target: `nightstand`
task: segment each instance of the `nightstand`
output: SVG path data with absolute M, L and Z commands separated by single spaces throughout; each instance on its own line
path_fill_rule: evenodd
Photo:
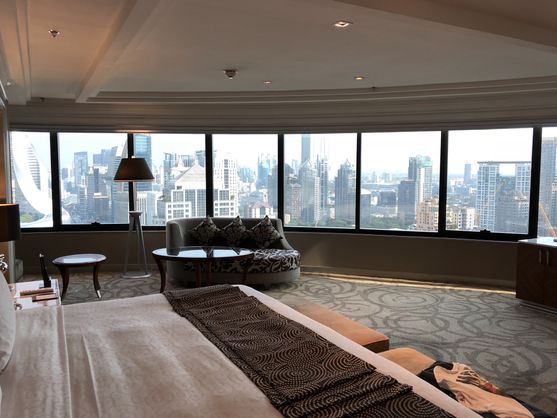
M 51 287 L 52 287 L 57 298 L 33 302 L 32 296 L 20 296 L 20 291 L 31 290 L 35 290 L 43 287 L 43 280 L 36 281 L 20 282 L 8 284 L 16 303 L 16 309 L 30 309 L 48 306 L 60 306 L 61 304 L 59 287 L 58 286 L 58 279 L 51 279 Z

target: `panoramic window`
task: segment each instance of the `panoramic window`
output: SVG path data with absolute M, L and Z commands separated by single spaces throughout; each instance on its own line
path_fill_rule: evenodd
M 533 129 L 515 129 L 467 130 L 449 132 L 446 230 L 469 231 L 483 231 L 524 234 L 528 233 L 532 143 Z
M 12 201 L 19 204 L 21 228 L 53 227 L 52 208 L 52 195 L 50 149 L 50 134 L 46 132 L 29 132 L 11 131 L 10 138 L 11 172 L 12 190 Z
M 154 182 L 135 183 L 137 193 L 136 210 L 142 211 L 142 224 L 152 226 L 164 226 L 168 220 L 177 218 L 204 217 L 206 213 L 205 134 L 144 134 L 134 134 L 134 153 L 136 157 L 141 157 L 146 159 L 155 178 Z
M 61 207 L 62 224 L 90 224 L 94 223 L 109 224 L 127 224 L 129 203 L 128 184 L 113 181 L 114 175 L 121 159 L 127 156 L 127 133 L 60 133 L 58 137 L 59 155 Z
M 356 166 L 356 155 L 357 133 L 347 134 L 291 134 L 285 135 L 284 206 L 284 219 L 285 225 L 293 226 L 318 227 L 355 228 Z
M 542 143 L 540 173 L 539 204 L 538 225 L 538 236 L 544 236 L 557 237 L 557 141 L 557 127 L 542 128 Z
M 251 134 L 247 135 L 213 135 L 213 182 L 214 216 L 219 217 L 234 216 L 238 215 L 247 218 L 277 217 L 278 203 L 277 157 L 278 141 L 278 136 L 274 134 L 268 134 L 262 135 Z
M 439 177 L 441 132 L 431 132 L 362 133 L 362 154 L 361 161 L 362 167 L 360 205 L 360 228 L 371 229 L 417 231 L 438 231 L 439 193 Z

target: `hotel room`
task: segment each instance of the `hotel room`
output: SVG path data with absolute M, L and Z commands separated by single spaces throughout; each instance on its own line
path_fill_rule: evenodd
M 487 358 L 474 358 L 462 351 L 447 359 L 423 342 L 413 346 L 440 360 L 485 364 L 498 361 L 496 376 L 509 375 L 501 386 L 528 387 L 517 396 L 550 413 L 557 414 L 557 353 L 543 341 L 557 341 L 555 314 L 527 309 L 514 300 L 514 290 L 541 307 L 557 308 L 557 291 L 550 264 L 557 221 L 557 22 L 557 4 L 551 0 L 495 0 L 283 0 L 226 2 L 213 0 L 0 0 L 0 125 L 1 131 L 0 202 L 20 204 L 21 235 L 18 240 L 0 243 L 9 267 L 4 276 L 12 283 L 40 272 L 38 255 L 43 252 L 49 260 L 75 253 L 100 253 L 107 257 L 100 272 L 123 272 L 128 246 L 128 210 L 140 211 L 150 271 L 158 270 L 150 251 L 167 246 L 166 221 L 177 218 L 201 217 L 281 218 L 287 242 L 301 254 L 301 284 L 272 286 L 269 294 L 281 299 L 288 286 L 319 286 L 318 280 L 348 278 L 354 282 L 339 281 L 338 287 L 359 286 L 364 277 L 400 280 L 409 285 L 428 282 L 424 298 L 448 287 L 491 289 L 529 319 L 520 324 L 543 324 L 543 331 L 527 332 L 529 325 L 515 331 L 529 341 L 504 352 L 484 346 Z M 81 415 L 75 404 L 52 402 L 51 416 L 122 416 L 141 407 L 111 404 L 110 396 L 92 403 L 88 386 L 77 394 L 91 409 Z M 68 319 L 63 349 L 51 337 L 47 352 L 21 350 L 21 356 L 52 356 L 71 369 L 70 348 L 86 358 L 78 339 L 81 322 Z M 145 157 L 155 178 L 152 183 L 113 183 L 114 173 L 122 157 Z M 102 312 L 68 306 L 76 317 L 121 315 L 124 329 L 141 308 L 127 302 Z M 141 314 L 147 327 L 170 316 L 161 295 L 151 295 L 151 317 Z M 343 308 L 334 296 L 324 304 L 375 329 L 379 324 Z M 211 411 L 168 412 L 168 416 L 219 416 L 223 406 L 216 403 Z M 393 347 L 412 346 L 412 339 L 386 326 Z M 549 236 L 540 246 L 517 241 Z M 40 326 L 26 314 L 25 324 L 40 333 Z M 55 313 L 40 320 L 62 326 Z M 493 318 L 503 328 L 506 323 L 494 307 Z M 368 354 L 354 347 L 347 350 L 368 360 Z M 223 386 L 225 404 L 235 395 Z M 116 327 L 97 331 L 105 336 L 118 331 Z M 139 387 L 114 388 L 128 395 Z M 172 324 L 157 332 L 171 334 L 175 320 Z M 467 413 L 444 404 L 451 414 Z M 56 392 L 55 399 L 66 399 L 68 394 Z M 295 320 L 308 321 L 285 309 Z M 399 287 L 400 296 L 413 287 Z M 531 345 L 536 355 L 522 351 Z M 279 413 L 269 405 L 268 416 Z M 231 380 L 245 378 L 229 372 Z M 327 335 L 319 324 L 309 324 Z M 157 400 L 172 398 L 167 392 Z

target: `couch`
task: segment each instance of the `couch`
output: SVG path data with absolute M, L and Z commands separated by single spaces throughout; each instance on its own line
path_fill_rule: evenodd
M 247 271 L 245 284 L 262 286 L 267 289 L 273 284 L 287 282 L 298 279 L 300 275 L 300 254 L 287 241 L 280 219 L 269 219 L 282 238 L 267 248 L 255 248 L 255 243 L 248 241 L 242 247 L 254 249 L 254 258 Z M 201 245 L 192 233 L 193 229 L 205 220 L 205 218 L 184 218 L 171 220 L 166 223 L 166 249 L 188 246 L 196 246 Z M 222 262 L 220 263 L 213 263 L 211 273 L 211 283 L 243 283 L 243 267 L 237 262 Z M 167 261 L 167 277 L 169 281 L 178 284 L 184 284 L 195 281 L 195 274 L 193 266 L 188 263 Z M 218 228 L 222 229 L 233 221 L 233 217 L 216 217 L 211 219 Z M 256 218 L 241 218 L 243 224 L 248 230 L 263 220 Z M 219 241 L 210 243 L 210 245 L 227 245 Z

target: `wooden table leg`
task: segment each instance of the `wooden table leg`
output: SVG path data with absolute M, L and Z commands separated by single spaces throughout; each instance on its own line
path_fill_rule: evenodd
M 165 269 L 163 263 L 164 260 L 158 257 L 153 254 L 153 258 L 154 258 L 158 268 L 161 280 L 160 293 L 164 292 L 166 284 L 166 274 Z
M 61 265 L 57 265 L 58 268 L 62 277 L 63 283 L 63 288 L 61 298 L 63 299 L 66 293 L 67 289 L 69 285 L 69 270 L 70 269 L 65 266 Z
M 93 281 L 95 290 L 98 297 L 98 298 L 102 298 L 100 291 L 100 286 L 98 278 L 98 274 L 100 263 L 95 263 L 93 267 Z
M 194 261 L 193 263 L 195 271 L 196 281 L 196 288 L 199 288 L 201 284 L 201 263 L 198 261 Z

